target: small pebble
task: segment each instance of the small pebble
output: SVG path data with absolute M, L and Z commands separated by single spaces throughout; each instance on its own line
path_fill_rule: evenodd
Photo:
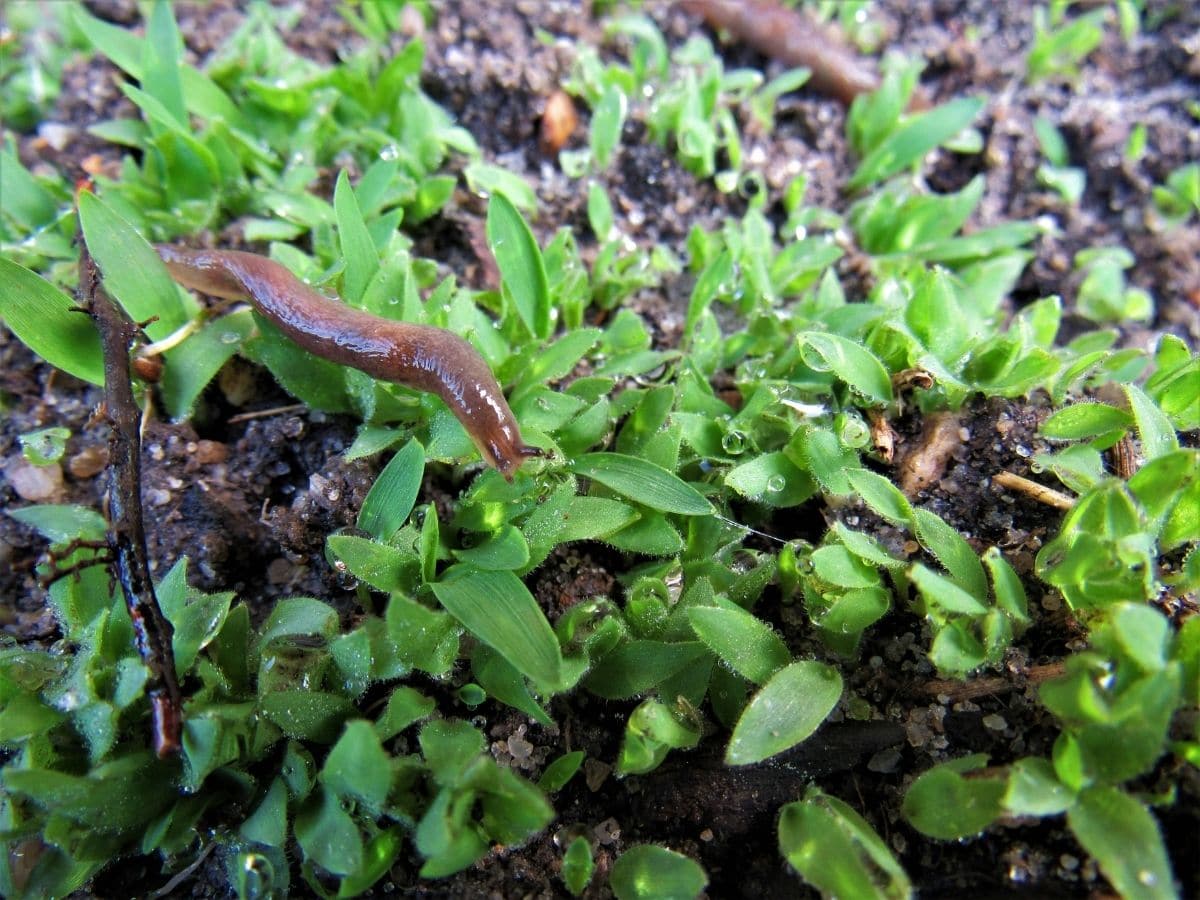
M 520 735 L 515 735 L 508 738 L 507 743 L 507 748 L 510 755 L 518 762 L 528 759 L 533 751 L 533 744 Z
M 620 839 L 621 829 L 617 820 L 610 817 L 593 828 L 593 832 L 599 844 L 606 846 L 612 845 Z
M 47 466 L 36 466 L 22 458 L 18 457 L 10 462 L 5 469 L 5 475 L 12 488 L 21 499 L 31 502 L 41 503 L 60 499 L 63 489 L 63 471 L 58 462 Z
M 612 767 L 598 760 L 590 758 L 583 763 L 585 782 L 589 790 L 593 792 L 597 791 L 603 785 L 611 771 Z
M 872 756 L 867 765 L 869 770 L 877 773 L 886 774 L 895 772 L 902 758 L 900 751 L 894 747 L 881 750 Z
M 67 465 L 68 472 L 76 479 L 86 479 L 94 477 L 102 472 L 107 465 L 108 457 L 107 448 L 101 445 L 97 445 L 84 448 L 69 458 Z
M 278 585 L 288 583 L 291 579 L 293 575 L 293 566 L 291 562 L 285 558 L 280 557 L 273 560 L 267 567 L 267 574 L 268 580 L 271 584 Z
M 193 453 L 197 462 L 203 465 L 210 465 L 222 463 L 228 458 L 228 446 L 221 442 L 210 440 L 200 440 L 189 446 L 189 451 Z

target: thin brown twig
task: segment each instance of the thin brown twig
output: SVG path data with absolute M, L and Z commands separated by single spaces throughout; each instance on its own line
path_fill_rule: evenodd
M 1075 498 L 1026 478 L 1007 471 L 1002 470 L 992 476 L 992 482 L 1004 488 L 1024 494 L 1041 503 L 1063 510 L 1069 510 L 1073 508 L 1076 502 Z
M 1113 445 L 1109 452 L 1113 462 L 1114 473 L 1123 480 L 1129 480 L 1138 470 L 1138 462 L 1132 439 L 1129 435 L 1125 435 Z
M 288 404 L 290 405 L 279 406 L 261 410 L 251 411 L 234 415 L 227 420 L 227 424 L 233 424 L 256 419 L 269 417 L 303 411 L 307 407 L 303 404 Z
M 204 862 L 217 845 L 217 841 L 211 841 L 205 845 L 195 859 L 187 866 L 174 875 L 165 885 L 151 894 L 150 898 L 160 898 L 172 896 L 185 881 L 189 879 Z
M 1064 674 L 1065 666 L 1061 661 L 1023 668 L 1009 677 L 993 676 L 977 678 L 966 681 L 960 681 L 945 679 L 934 679 L 924 684 L 921 688 L 922 692 L 930 695 L 947 697 L 952 703 L 1005 693 L 1021 687 L 1026 684 L 1038 684 Z
M 151 703 L 155 752 L 162 758 L 181 750 L 182 696 L 176 675 L 172 644 L 173 629 L 158 605 L 148 562 L 141 500 L 140 413 L 131 385 L 130 351 L 138 329 L 102 288 L 98 269 L 85 244 L 81 246 L 80 285 L 89 313 L 99 329 L 104 361 L 106 414 L 110 424 L 109 455 L 109 519 L 108 544 L 133 626 L 138 652 L 149 671 L 148 692 Z
M 49 556 L 48 570 L 38 576 L 38 586 L 44 590 L 55 583 L 98 565 L 106 565 L 112 563 L 112 558 L 107 541 L 88 541 L 75 539 L 65 548 Z M 59 561 L 68 557 L 81 548 L 96 551 L 95 554 L 66 566 L 61 566 Z

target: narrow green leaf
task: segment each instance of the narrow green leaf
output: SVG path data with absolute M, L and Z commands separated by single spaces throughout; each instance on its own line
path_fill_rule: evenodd
M 952 614 L 979 616 L 986 614 L 987 608 L 982 601 L 964 589 L 956 582 L 937 573 L 921 564 L 915 564 L 910 571 L 910 577 L 921 593 L 932 611 L 941 616 Z
M 618 777 L 634 774 L 645 774 L 656 769 L 673 749 L 689 749 L 696 746 L 701 736 L 699 723 L 692 717 L 681 715 L 680 711 L 652 698 L 647 698 L 630 714 L 615 768 Z M 707 684 L 708 676 L 706 671 L 702 677 Z
M 569 891 L 575 896 L 579 896 L 591 881 L 595 868 L 590 844 L 587 838 L 581 835 L 572 841 L 563 857 L 562 868 L 562 878 Z
M 234 595 L 231 591 L 212 594 L 205 594 L 185 586 L 183 593 L 186 604 L 169 613 L 168 617 L 174 629 L 173 638 L 173 647 L 177 673 L 182 678 L 192 667 L 200 650 L 207 646 L 217 635 L 223 625 Z M 178 567 L 182 573 L 182 561 Z
M 912 528 L 914 523 L 913 508 L 901 491 L 884 476 L 866 469 L 852 469 L 845 472 L 851 486 L 874 512 L 893 524 L 901 527 Z
M 247 308 L 221 317 L 205 326 L 183 343 L 165 354 L 166 362 L 160 386 L 164 405 L 169 415 L 177 421 L 189 417 L 199 395 L 252 332 L 254 328 L 253 315 Z
M 1039 757 L 1028 757 L 1017 761 L 1011 766 L 1004 802 L 1005 808 L 1014 815 L 1045 817 L 1061 814 L 1069 808 L 1073 799 L 1071 791 L 1057 779 L 1052 761 Z
M 1148 461 L 1179 449 L 1179 442 L 1173 426 L 1168 418 L 1150 398 L 1137 385 L 1127 384 L 1124 389 L 1129 402 L 1141 441 L 1143 453 Z M 1200 379 L 1196 379 L 1196 389 L 1200 393 Z
M 3 215 L 11 218 L 25 229 L 31 232 L 52 224 L 59 216 L 58 205 L 53 195 L 35 179 L 16 156 L 4 150 L 0 150 L 0 197 L 4 198 Z
M 268 646 L 274 639 L 298 636 L 318 635 L 329 638 L 338 632 L 338 614 L 331 606 L 316 599 L 304 597 L 292 597 L 279 601 L 272 610 L 257 642 L 259 649 Z
M 587 210 L 589 224 L 597 240 L 603 243 L 611 237 L 614 227 L 614 222 L 612 206 L 604 187 L 600 183 L 590 182 L 589 187 Z
M 893 175 L 918 161 L 928 152 L 956 135 L 969 125 L 983 107 L 983 100 L 975 98 L 958 98 L 912 118 L 894 131 L 871 151 L 862 161 L 847 185 L 848 190 L 855 190 Z
M 842 691 L 842 677 L 835 668 L 815 661 L 800 661 L 791 664 L 774 675 L 750 700 L 733 731 L 725 756 L 728 765 L 744 765 L 756 763 L 789 749 L 809 737 L 826 718 L 837 703 Z
M 503 194 L 518 209 L 531 216 L 535 214 L 538 205 L 537 194 L 524 178 L 504 168 L 477 160 L 468 164 L 463 173 L 471 190 L 475 191 L 486 197 L 490 195 Z
M 385 618 L 389 636 L 402 662 L 435 675 L 441 675 L 450 670 L 459 654 L 459 631 L 454 619 L 446 613 L 426 606 L 397 593 L 391 596 Z
M 819 372 L 831 371 L 855 391 L 873 404 L 884 405 L 892 402 L 893 394 L 890 379 L 887 372 L 877 358 L 859 344 L 832 333 L 810 331 L 803 332 L 797 336 L 802 356 L 809 367 Z
M 686 610 L 689 622 L 699 638 L 723 661 L 741 675 L 754 683 L 762 684 L 791 661 L 791 655 L 779 635 L 762 621 L 742 610 L 719 607 L 693 607 Z
M 0 317 L 11 331 L 27 346 L 50 364 L 92 384 L 103 384 L 104 378 L 102 354 L 98 334 L 88 315 L 63 292 L 32 272 L 0 256 Z
M 327 537 L 327 545 L 330 551 L 345 564 L 350 573 L 380 591 L 402 590 L 410 586 L 419 561 L 412 549 L 398 547 L 354 535 L 344 534 L 334 534 Z
M 838 522 L 832 527 L 838 537 L 850 552 L 864 561 L 876 566 L 881 566 L 890 570 L 896 570 L 904 568 L 907 564 L 904 560 L 896 558 L 889 553 L 878 540 L 864 533 L 848 529 L 844 524 Z
M 399 530 L 411 512 L 419 489 L 425 466 L 425 451 L 421 444 L 414 438 L 398 451 L 384 468 L 364 500 L 358 519 L 357 526 L 380 540 L 387 541 Z
M 964 778 L 962 774 L 984 767 L 988 758 L 981 753 L 936 766 L 923 774 L 912 784 L 905 796 L 902 809 L 905 816 L 921 833 L 943 840 L 954 840 L 975 836 L 1003 814 L 1003 803 L 1007 786 L 1004 778 Z
M 33 695 L 23 692 L 8 698 L 0 712 L 0 741 L 6 744 L 25 741 L 34 736 L 48 731 L 66 718 L 65 714 L 47 705 Z
M 239 829 L 239 834 L 247 840 L 273 847 L 283 847 L 287 837 L 287 788 L 282 778 L 276 777 L 257 808 L 242 824 Z
M 481 542 L 471 547 L 453 551 L 454 556 L 462 562 L 470 564 L 480 569 L 495 571 L 505 570 L 510 571 L 521 569 L 529 562 L 530 554 L 529 545 L 520 529 L 510 524 L 506 524 Z
M 422 727 L 418 738 L 422 753 L 436 781 L 443 786 L 454 786 L 484 749 L 485 741 L 483 734 L 467 722 L 456 719 L 433 719 Z
M 608 498 L 584 496 L 575 496 L 570 498 L 562 517 L 562 525 L 556 536 L 556 543 L 584 540 L 604 539 L 626 527 L 639 518 L 638 513 L 633 507 L 620 501 Z
M 1041 436 L 1055 440 L 1071 440 L 1088 439 L 1126 429 L 1132 422 L 1132 417 L 1125 411 L 1106 404 L 1091 402 L 1081 402 L 1057 411 L 1046 419 L 1040 429 Z
M 647 640 L 633 640 L 625 642 L 603 657 L 587 677 L 586 686 L 591 692 L 608 699 L 620 699 L 634 696 L 644 692 L 709 655 L 707 648 L 700 642 L 669 643 Z
M 683 551 L 684 543 L 678 531 L 667 519 L 665 514 L 648 510 L 628 526 L 618 531 L 603 537 L 605 542 L 618 549 L 628 552 L 656 556 L 671 556 Z
M 88 190 L 79 194 L 79 212 L 82 229 L 89 249 L 103 276 L 104 286 L 113 298 L 118 301 L 133 320 L 140 323 L 158 317 L 145 330 L 151 338 L 157 340 L 169 335 L 186 322 L 187 318 L 177 287 L 155 251 L 130 224 Z
M 367 287 L 379 269 L 379 257 L 366 225 L 355 194 L 350 185 L 346 170 L 342 168 L 337 179 L 334 195 L 334 208 L 337 221 L 339 242 L 345 265 L 342 295 L 347 304 L 359 307 Z
M 601 337 L 602 331 L 594 328 L 580 328 L 568 332 L 552 344 L 528 360 L 524 360 L 520 380 L 521 386 L 543 384 L 563 378 L 572 372 L 583 356 L 594 347 Z
M 907 876 L 883 841 L 863 818 L 845 803 L 811 787 L 803 800 L 788 804 L 781 812 L 778 828 L 779 850 L 804 880 L 821 891 L 823 896 L 861 898 L 875 900 L 900 900 L 911 896 L 911 885 Z
M 1177 896 L 1173 884 L 1173 875 L 1158 825 L 1151 813 L 1137 800 L 1115 787 L 1095 786 L 1084 790 L 1067 813 L 1068 825 L 1082 846 L 1095 857 L 1105 875 L 1120 895 L 1131 900 L 1168 900 Z
M 992 546 L 984 553 L 983 560 L 991 577 L 996 606 L 1004 611 L 1014 622 L 1024 624 L 1029 623 L 1027 598 L 1020 579 L 1013 568 L 1004 558 L 998 547 Z
M 440 603 L 477 638 L 498 652 L 544 692 L 552 692 L 559 683 L 562 675 L 562 658 L 560 646 L 544 614 L 524 584 L 511 572 L 471 572 L 455 579 L 432 584 L 432 588 Z
M 555 793 L 567 784 L 580 768 L 585 758 L 585 751 L 577 750 L 560 756 L 547 765 L 537 783 L 539 788 L 548 794 Z
M 331 743 L 336 739 L 344 721 L 354 714 L 355 710 L 351 701 L 341 695 L 304 689 L 291 689 L 269 693 L 260 699 L 259 707 L 264 715 L 290 737 L 322 743 Z
M 381 811 L 390 787 L 391 761 L 371 723 L 365 720 L 347 722 L 343 732 L 327 757 L 320 778 L 328 789 L 339 797 L 353 797 L 364 803 L 370 811 Z
M 849 472 L 861 468 L 856 451 L 842 447 L 837 437 L 831 430 L 811 427 L 801 427 L 792 438 L 785 452 L 795 464 L 812 475 L 826 493 L 842 496 L 849 495 L 854 489 L 848 479 Z
M 294 826 L 295 837 L 307 859 L 329 872 L 339 876 L 357 872 L 362 865 L 363 847 L 362 834 L 335 794 L 327 789 L 323 789 L 303 806 L 297 814 Z
M 725 249 L 708 263 L 697 279 L 690 298 L 685 323 L 685 335 L 690 337 L 696 324 L 704 312 L 716 298 L 719 291 L 725 290 L 731 282 L 733 271 L 733 256 L 730 250 Z
M 430 716 L 436 707 L 434 701 L 412 688 L 405 685 L 398 685 L 391 693 L 384 711 L 373 725 L 380 740 L 387 741 L 411 725 Z
M 981 602 L 985 602 L 988 595 L 987 580 L 980 560 L 965 539 L 943 519 L 928 510 L 917 508 L 913 510 L 916 537 L 922 545 L 933 554 L 947 570 L 956 583 Z
M 811 558 L 814 573 L 820 580 L 839 587 L 856 589 L 876 587 L 880 585 L 880 577 L 874 567 L 865 563 L 844 545 L 832 544 L 818 548 L 812 553 Z
M 241 349 L 251 360 L 265 366 L 284 389 L 313 409 L 325 412 L 349 412 L 353 409 L 347 391 L 344 371 L 341 367 L 298 348 L 271 323 L 256 312 L 254 317 L 260 333 L 258 338 L 247 342 Z
M 608 884 L 618 900 L 691 900 L 699 895 L 708 883 L 707 875 L 698 863 L 686 856 L 656 845 L 638 845 L 626 850 L 613 865 Z
M 486 224 L 487 239 L 500 271 L 503 283 L 513 300 L 521 318 L 534 336 L 541 338 L 549 336 L 551 323 L 549 288 L 543 257 L 531 230 L 510 199 L 502 193 L 494 193 L 489 201 Z
M 780 450 L 758 456 L 731 469 L 725 476 L 726 485 L 748 499 L 773 507 L 789 507 L 801 504 L 816 492 L 815 480 L 807 473 L 801 470 Z
M 153 7 L 147 24 L 145 41 L 143 47 L 143 66 L 144 76 L 141 81 L 147 92 L 161 103 L 170 116 L 182 127 L 187 128 L 187 113 L 185 108 L 180 70 L 183 42 L 172 12 L 171 5 L 163 0 L 157 0 Z
M 577 458 L 572 465 L 572 470 L 601 484 L 649 508 L 682 515 L 711 515 L 714 511 L 712 505 L 697 490 L 674 474 L 646 460 L 618 453 L 590 453 Z
M 363 862 L 358 869 L 342 880 L 336 896 L 339 900 L 356 897 L 364 894 L 390 871 L 404 844 L 404 830 L 397 825 L 377 833 L 367 841 L 363 855 Z
M 593 158 L 601 171 L 607 167 L 613 152 L 619 143 L 627 111 L 628 102 L 623 90 L 615 84 L 609 84 L 592 114 L 590 141 Z
M 137 37 L 131 30 L 113 25 L 92 15 L 81 6 L 71 6 L 70 13 L 79 32 L 102 54 L 133 78 L 144 82 L 143 51 L 145 39 Z M 241 127 L 244 123 L 237 107 L 213 81 L 193 67 L 184 65 L 180 73 L 185 104 L 190 113 L 209 118 L 220 118 L 233 125 Z
M 492 698 L 523 712 L 532 719 L 549 727 L 553 722 L 531 693 L 525 677 L 510 662 L 486 645 L 481 643 L 476 645 L 471 656 L 471 670 L 479 686 Z

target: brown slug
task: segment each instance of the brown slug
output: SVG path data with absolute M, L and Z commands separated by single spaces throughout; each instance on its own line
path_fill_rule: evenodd
M 356 368 L 373 377 L 438 395 L 458 418 L 484 458 L 508 480 L 526 457 L 544 455 L 540 449 L 525 444 L 507 401 L 489 366 L 469 343 L 446 329 L 385 319 L 327 297 L 306 286 L 282 265 L 257 254 L 228 250 L 195 250 L 156 244 L 156 250 L 174 279 L 181 285 L 223 299 L 249 299 L 255 308 L 298 346 L 329 361 Z

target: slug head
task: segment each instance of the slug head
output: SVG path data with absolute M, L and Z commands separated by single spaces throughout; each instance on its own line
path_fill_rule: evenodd
M 481 447 L 481 451 L 486 461 L 498 470 L 507 481 L 512 482 L 514 473 L 525 459 L 533 457 L 549 457 L 548 453 L 542 449 L 525 444 L 519 437 L 511 440 L 489 438 L 485 447 Z

